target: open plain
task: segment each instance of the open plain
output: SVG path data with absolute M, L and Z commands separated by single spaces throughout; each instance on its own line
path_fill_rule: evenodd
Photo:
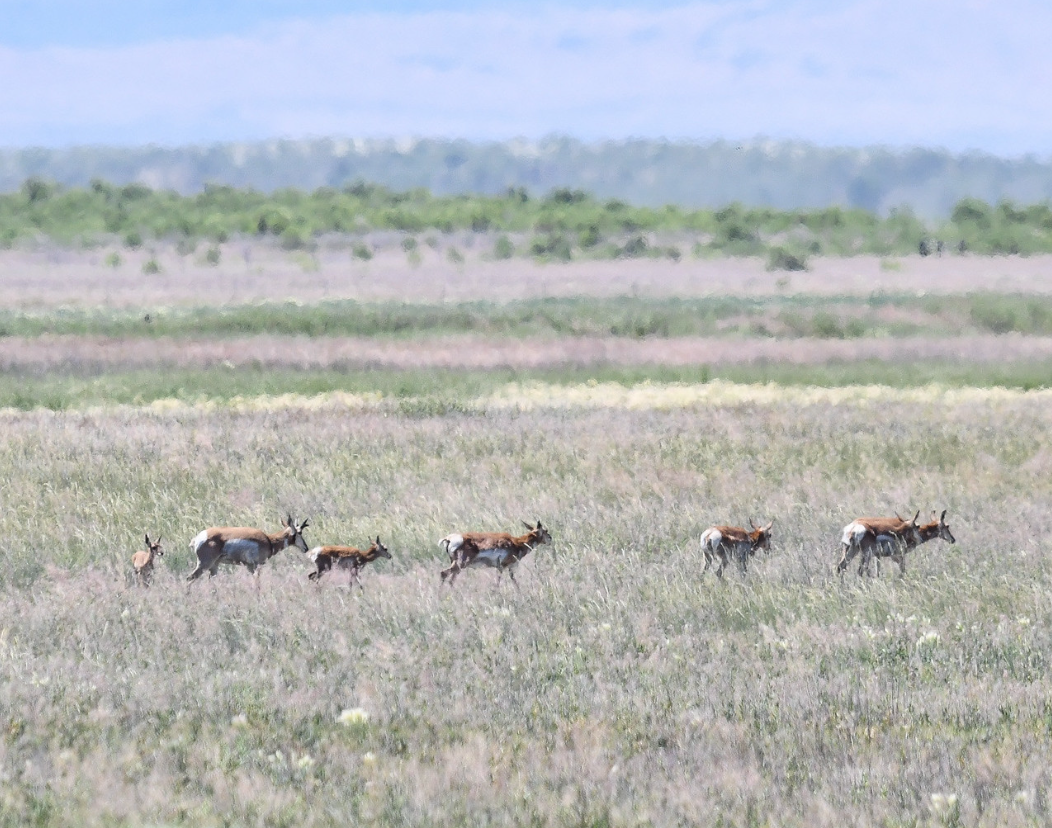
M 553 266 L 467 262 L 462 269 L 394 268 L 387 294 L 307 293 L 277 277 L 223 296 L 224 266 L 208 271 L 211 287 L 177 279 L 140 288 L 80 282 L 59 266 L 34 289 L 1 253 L 0 290 L 13 326 L 45 319 L 42 333 L 0 337 L 1 386 L 19 400 L 0 413 L 0 823 L 15 825 L 346 825 L 1042 825 L 1052 809 L 1052 545 L 1052 406 L 1045 335 L 997 334 L 939 310 L 940 332 L 921 338 L 723 333 L 706 336 L 419 333 L 352 336 L 196 334 L 193 320 L 184 334 L 63 332 L 62 306 L 75 301 L 121 331 L 124 317 L 162 308 L 297 298 L 309 311 L 324 299 L 511 301 L 551 294 Z M 394 556 L 365 569 L 361 590 L 339 575 L 315 585 L 305 555 L 286 549 L 254 578 L 241 568 L 187 586 L 190 538 L 206 525 L 276 526 L 287 513 L 311 520 L 307 542 L 363 544 L 379 534 Z M 957 544 L 932 541 L 873 578 L 835 574 L 841 528 L 858 515 L 947 509 Z M 513 530 L 540 517 L 554 537 L 519 566 L 516 586 L 489 570 L 468 570 L 452 589 L 439 583 L 439 538 L 453 530 Z M 662 284 L 670 297 L 701 295 L 669 280 L 688 267 L 726 268 L 716 297 L 742 297 L 753 289 L 726 275 L 748 267 L 772 283 L 756 296 L 785 292 L 759 262 L 567 264 L 573 297 L 632 296 L 631 284 Z M 1048 259 L 944 257 L 875 270 L 920 291 L 965 295 L 991 286 L 949 270 L 1009 273 L 1013 294 L 1046 295 Z M 773 552 L 752 559 L 747 576 L 703 574 L 699 535 L 711 523 L 743 523 L 774 520 Z M 856 293 L 818 274 L 868 265 L 844 259 L 790 278 L 805 298 Z M 147 532 L 166 547 L 149 590 L 133 586 L 130 559 Z M 690 373 L 751 361 L 771 372 L 763 385 Z M 1038 365 L 1035 382 L 999 388 L 987 366 Z M 866 382 L 875 361 L 886 375 L 923 376 L 923 381 Z M 815 371 L 802 382 L 785 366 L 803 363 Z M 954 367 L 952 385 L 929 381 Z

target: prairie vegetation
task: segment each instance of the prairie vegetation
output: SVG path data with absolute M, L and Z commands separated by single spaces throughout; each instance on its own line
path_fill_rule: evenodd
M 397 192 L 376 185 L 356 184 L 339 189 L 327 187 L 308 192 L 285 188 L 269 194 L 214 185 L 193 196 L 154 190 L 141 184 L 113 185 L 96 179 L 88 188 L 67 188 L 36 178 L 27 180 L 19 193 L 0 194 L 0 245 L 7 247 L 41 237 L 88 246 L 116 241 L 132 251 L 157 240 L 175 240 L 183 255 L 197 255 L 200 241 L 214 244 L 203 252 L 204 263 L 214 266 L 222 259 L 215 243 L 234 238 L 267 238 L 288 251 L 309 250 L 328 235 L 348 239 L 356 258 L 370 259 L 373 251 L 356 239 L 374 231 L 398 232 L 409 260 L 420 261 L 416 236 L 468 232 L 483 239 L 491 259 L 503 260 L 518 255 L 542 260 L 668 258 L 677 261 L 689 252 L 695 257 L 762 256 L 772 270 L 806 270 L 809 256 L 896 255 L 966 250 L 982 254 L 1032 254 L 1052 252 L 1052 207 L 1047 203 L 1020 205 L 1007 201 L 992 205 L 972 198 L 958 202 L 948 221 L 928 225 L 904 207 L 882 217 L 862 209 L 836 207 L 808 210 L 778 210 L 733 204 L 717 210 L 692 210 L 669 205 L 659 208 L 633 206 L 617 199 L 599 200 L 582 190 L 559 188 L 538 199 L 521 188 L 510 188 L 502 196 L 434 196 L 425 189 Z M 446 257 L 456 264 L 465 260 L 457 246 L 446 245 Z M 157 260 L 148 259 L 146 266 L 158 273 Z
M 121 262 L 83 265 L 90 252 L 50 246 L 5 251 L 0 349 L 0 825 L 701 824 L 741 825 L 1032 825 L 1047 822 L 1052 792 L 1052 656 L 1049 540 L 1052 523 L 1052 328 L 1046 258 L 956 256 L 850 261 L 858 283 L 830 280 L 822 258 L 806 273 L 766 274 L 761 260 L 647 259 L 550 264 L 450 256 L 398 230 L 378 252 L 282 250 L 256 240 L 233 256 L 230 240 L 182 268 L 171 252 L 121 248 Z M 371 565 L 363 589 L 349 590 L 345 572 L 311 583 L 311 561 L 292 548 L 270 559 L 257 582 L 240 570 L 186 587 L 192 536 L 212 524 L 274 528 L 286 513 L 309 519 L 310 546 L 382 537 L 392 556 Z M 858 515 L 947 508 L 957 545 L 935 541 L 910 554 L 907 577 L 835 577 L 841 527 Z M 541 519 L 554 540 L 523 559 L 515 586 L 474 570 L 443 588 L 438 539 L 452 531 L 511 531 Z M 702 529 L 774 519 L 772 553 L 756 557 L 747 576 L 703 577 Z M 135 586 L 129 562 L 145 531 L 166 539 L 148 591 Z M 536 210 L 601 208 L 574 198 Z
M 1052 611 L 1048 602 L 1052 407 L 1044 392 L 846 390 L 837 394 L 711 385 L 677 399 L 656 386 L 633 401 L 599 385 L 588 404 L 551 388 L 442 415 L 330 404 L 217 409 L 194 407 L 4 413 L 1 605 L 4 822 L 12 824 L 447 824 L 492 820 L 507 824 L 1031 825 L 1044 821 L 1052 778 L 1048 749 Z M 310 544 L 381 535 L 394 556 L 373 566 L 363 590 L 309 582 L 306 556 L 288 549 L 265 566 L 258 586 L 241 570 L 185 589 L 191 535 L 217 519 L 269 527 L 285 509 L 311 517 Z M 835 578 L 840 527 L 862 512 L 947 508 L 957 546 L 933 542 L 911 557 L 908 577 Z M 540 516 L 555 541 L 524 560 L 516 589 L 486 571 L 464 573 L 453 591 L 440 585 L 438 538 L 459 526 L 501 531 Z M 756 560 L 747 579 L 703 577 L 698 535 L 705 525 L 776 517 L 773 552 Z M 171 540 L 149 591 L 130 585 L 127 554 L 148 526 Z

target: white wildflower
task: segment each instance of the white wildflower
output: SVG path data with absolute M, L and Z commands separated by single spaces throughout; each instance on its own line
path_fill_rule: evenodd
M 337 718 L 338 722 L 345 726 L 366 725 L 369 719 L 369 715 L 367 711 L 360 707 L 344 709 Z

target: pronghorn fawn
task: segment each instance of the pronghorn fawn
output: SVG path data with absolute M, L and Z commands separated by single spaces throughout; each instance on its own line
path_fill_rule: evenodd
M 364 551 L 355 547 L 330 545 L 316 547 L 305 553 L 315 564 L 317 569 L 308 576 L 310 580 L 319 580 L 322 575 L 334 568 L 350 571 L 352 579 L 365 591 L 359 576 L 365 565 L 380 558 L 392 559 L 390 553 L 377 536 L 371 546 Z
M 710 567 L 714 559 L 719 559 L 716 575 L 722 579 L 724 570 L 730 558 L 734 558 L 737 562 L 741 573 L 746 575 L 748 558 L 761 549 L 770 552 L 771 531 L 774 520 L 762 527 L 758 527 L 750 520 L 751 532 L 741 527 L 727 526 L 713 526 L 705 530 L 701 536 L 701 543 L 705 558 L 704 574 Z
M 295 546 L 305 552 L 309 549 L 302 533 L 309 524 L 307 519 L 297 526 L 290 514 L 282 523 L 282 531 L 270 535 L 256 528 L 238 527 L 214 527 L 203 530 L 189 544 L 198 557 L 199 563 L 196 569 L 188 576 L 188 580 L 194 580 L 207 570 L 211 578 L 216 574 L 220 564 L 235 565 L 244 565 L 253 573 L 258 573 L 258 568 L 277 553 L 289 546 Z
M 471 533 L 452 533 L 441 539 L 439 545 L 445 547 L 451 565 L 440 573 L 443 583 L 448 578 L 451 587 L 460 571 L 475 566 L 488 566 L 498 569 L 498 585 L 505 570 L 515 584 L 514 568 L 534 547 L 551 542 L 551 535 L 538 519 L 535 527 L 523 522 L 528 531 L 525 535 L 516 537 L 508 533 L 481 532 Z
M 158 537 L 156 542 L 151 542 L 147 533 L 145 537 L 146 551 L 136 551 L 132 557 L 133 570 L 137 582 L 142 586 L 148 586 L 152 577 L 156 556 L 163 556 L 164 552 Z

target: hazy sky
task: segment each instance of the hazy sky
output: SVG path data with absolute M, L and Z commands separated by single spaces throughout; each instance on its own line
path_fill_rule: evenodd
M 1042 0 L 758 0 L 693 2 L 552 3 L 419 0 L 359 2 L 266 0 L 219 2 L 0 0 L 0 146 L 157 143 L 174 144 L 280 137 L 345 136 L 357 137 L 436 136 L 494 139 L 565 134 L 588 140 L 634 137 L 689 139 L 795 138 L 828 145 L 918 145 L 1004 154 L 1052 154 L 1052 3 Z

